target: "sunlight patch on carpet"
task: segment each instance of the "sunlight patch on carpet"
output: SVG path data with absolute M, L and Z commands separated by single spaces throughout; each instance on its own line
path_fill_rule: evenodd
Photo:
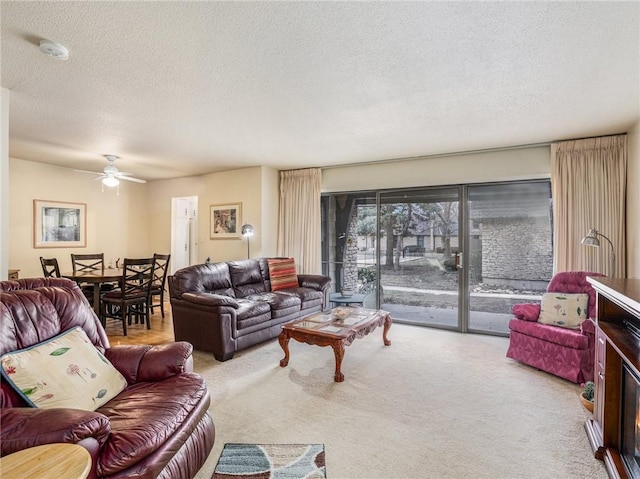
M 324 444 L 250 444 L 226 443 L 214 471 L 212 479 L 326 479 Z

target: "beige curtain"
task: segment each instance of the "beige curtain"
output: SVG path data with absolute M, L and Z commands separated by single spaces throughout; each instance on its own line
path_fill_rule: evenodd
M 562 142 L 551 145 L 551 173 L 554 226 L 554 271 L 583 270 L 602 273 L 612 277 L 626 277 L 626 257 L 625 240 L 626 232 L 625 209 L 627 150 L 625 135 Z M 592 227 L 611 241 L 615 254 L 615 270 L 612 270 L 611 259 L 612 248 L 607 240 L 599 236 L 600 248 L 581 246 L 581 241 Z
M 297 272 L 303 274 L 321 274 L 321 169 L 303 169 L 305 170 L 280 171 L 280 198 L 278 252 L 279 256 L 293 257 L 296 262 Z

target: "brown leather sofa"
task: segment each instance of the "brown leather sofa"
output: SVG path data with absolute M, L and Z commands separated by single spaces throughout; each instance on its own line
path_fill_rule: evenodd
M 320 311 L 326 307 L 331 278 L 327 276 L 298 274 L 298 287 L 272 292 L 267 258 L 214 263 L 206 263 L 183 268 L 168 278 L 175 339 L 189 341 L 198 350 L 212 352 L 217 360 L 224 361 L 231 359 L 235 352 L 279 336 L 283 323 Z
M 61 408 L 43 409 L 30 407 L 4 380 L 0 386 L 0 455 L 4 456 L 26 448 L 49 443 L 75 443 L 87 449 L 93 459 L 89 478 L 149 478 L 184 479 L 193 478 L 206 460 L 213 446 L 215 435 L 213 421 L 207 411 L 210 403 L 210 396 L 203 378 L 192 372 L 192 346 L 184 341 L 157 346 L 110 346 L 109 341 L 98 319 L 78 286 L 68 279 L 38 278 L 0 282 L 0 355 L 32 346 L 77 326 L 84 330 L 91 341 L 126 379 L 128 386 L 116 396 L 94 411 Z

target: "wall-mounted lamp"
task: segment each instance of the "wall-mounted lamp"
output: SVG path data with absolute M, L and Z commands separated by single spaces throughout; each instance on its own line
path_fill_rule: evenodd
M 247 250 L 248 260 L 250 257 L 250 237 L 253 236 L 255 231 L 253 226 L 249 224 L 244 224 L 241 228 L 241 235 L 247 239 Z
M 615 251 L 614 247 L 612 243 L 608 237 L 600 233 L 593 227 L 581 241 L 582 245 L 594 247 L 600 247 L 600 241 L 598 238 L 599 236 L 603 238 L 610 244 L 611 248 L 611 252 L 610 257 L 611 267 L 610 274 L 611 276 L 615 275 Z

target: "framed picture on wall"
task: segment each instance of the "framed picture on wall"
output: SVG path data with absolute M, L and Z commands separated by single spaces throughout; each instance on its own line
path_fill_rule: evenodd
M 233 203 L 229 204 L 210 205 L 210 239 L 241 239 L 240 225 L 242 224 L 241 219 L 241 203 Z
M 86 247 L 86 204 L 82 203 L 59 202 L 40 200 L 33 200 L 34 216 L 33 220 L 34 248 L 49 248 Z

